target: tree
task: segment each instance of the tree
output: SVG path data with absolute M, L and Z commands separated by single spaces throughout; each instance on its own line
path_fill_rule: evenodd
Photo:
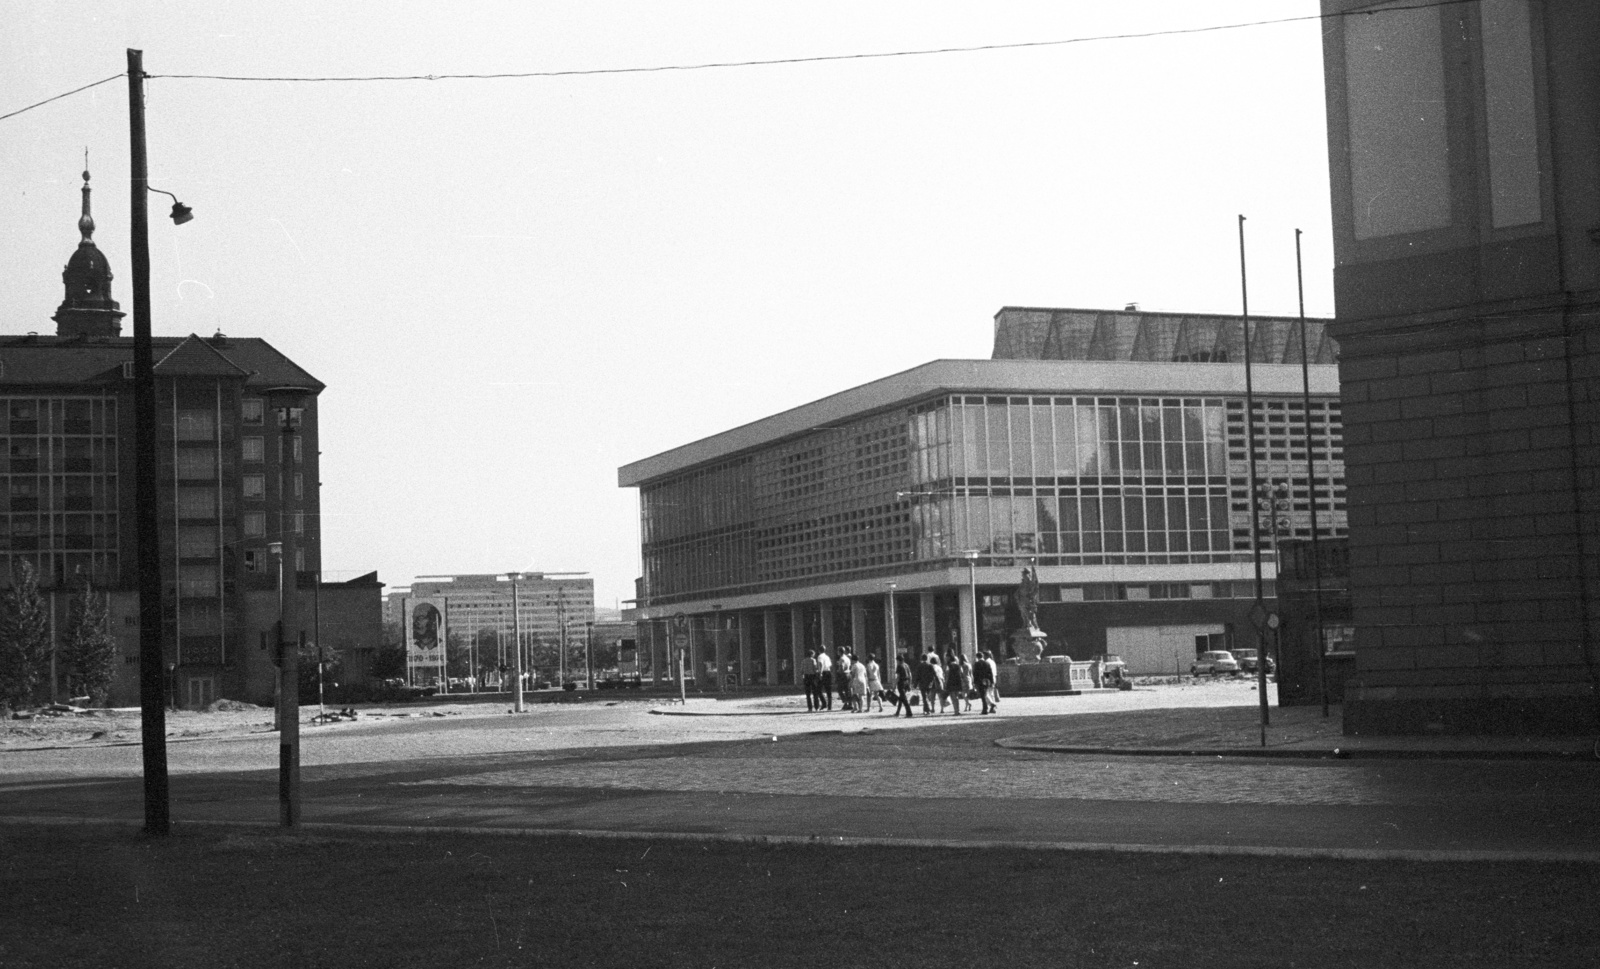
M 391 622 L 384 624 L 382 641 L 374 653 L 369 670 L 371 676 L 378 679 L 400 678 L 405 676 L 406 668 L 406 658 L 400 624 Z
M 446 667 L 446 675 L 450 677 L 461 678 L 471 675 L 471 654 L 465 637 L 459 632 L 452 630 L 447 633 Z
M 68 624 L 64 634 L 62 657 L 67 668 L 70 696 L 89 696 L 91 705 L 107 703 L 115 676 L 118 653 L 116 641 L 108 630 L 106 598 L 94 590 L 91 583 L 84 581 L 72 598 Z
M 0 706 L 16 709 L 30 705 L 36 687 L 48 669 L 50 645 L 46 604 L 38 589 L 37 577 L 31 562 L 19 558 L 13 568 L 13 584 L 0 595 Z
M 342 676 L 344 653 L 340 645 L 324 643 L 320 651 L 316 643 L 308 641 L 298 648 L 299 691 L 302 703 L 316 702 L 319 695 L 319 658 L 322 665 L 322 685 L 330 692 Z

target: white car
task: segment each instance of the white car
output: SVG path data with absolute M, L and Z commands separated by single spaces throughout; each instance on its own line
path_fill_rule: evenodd
M 1239 663 L 1229 651 L 1207 651 L 1201 653 L 1197 659 L 1191 665 L 1191 674 L 1195 676 L 1204 674 L 1215 675 L 1223 673 L 1236 673 L 1240 670 Z

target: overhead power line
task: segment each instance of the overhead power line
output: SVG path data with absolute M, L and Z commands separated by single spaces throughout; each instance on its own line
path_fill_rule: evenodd
M 1475 2 L 1479 0 L 1428 0 L 1405 6 L 1388 6 L 1380 9 L 1319 14 L 1226 24 L 1048 40 L 905 50 L 686 64 L 495 73 L 352 76 L 244 76 L 188 74 L 151 74 L 151 78 L 239 81 L 312 82 L 338 82 L 472 80 L 563 77 L 689 71 L 912 57 L 1051 47 L 1087 43 L 1190 35 L 1229 30 L 1441 7 Z
M 125 72 L 121 72 L 103 79 L 24 107 L 0 116 L 0 120 L 4 120 L 49 103 L 109 82 L 125 76 Z
M 1121 40 L 1133 40 L 1192 35 L 1247 28 L 1385 14 L 1475 3 L 1480 0 L 1428 0 L 1418 3 L 1369 9 L 1195 27 L 1046 40 L 862 53 L 645 66 L 517 72 L 346 76 L 271 76 L 195 74 L 146 74 L 146 79 L 174 79 L 249 82 L 304 82 L 337 83 L 395 81 L 493 80 L 677 72 L 897 58 L 1039 48 Z M 120 73 L 0 116 L 1 121 L 126 75 Z

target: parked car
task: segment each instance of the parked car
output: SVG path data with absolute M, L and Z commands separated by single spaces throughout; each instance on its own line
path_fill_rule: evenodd
M 1258 664 L 1258 651 L 1254 649 L 1240 649 L 1232 651 L 1241 671 L 1253 673 L 1257 672 Z M 1265 657 L 1266 671 L 1269 675 L 1275 673 L 1275 662 L 1271 656 Z
M 1126 671 L 1126 664 L 1119 654 L 1102 653 L 1091 656 L 1091 662 L 1099 662 L 1103 673 L 1108 674 L 1115 669 L 1121 673 Z
M 1131 688 L 1131 681 L 1128 675 L 1126 664 L 1119 654 L 1102 653 L 1093 656 L 1090 662 L 1099 662 L 1101 671 L 1101 682 L 1104 686 L 1121 688 L 1126 689 Z
M 1214 675 L 1225 673 L 1237 673 L 1241 666 L 1230 651 L 1207 651 L 1201 653 L 1191 665 L 1191 675 L 1198 676 L 1203 674 Z

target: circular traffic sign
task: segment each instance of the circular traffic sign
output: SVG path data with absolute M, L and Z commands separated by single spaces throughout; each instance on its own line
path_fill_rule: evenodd
M 673 646 L 677 648 L 686 648 L 689 644 L 689 636 L 686 634 L 677 634 L 672 637 Z

